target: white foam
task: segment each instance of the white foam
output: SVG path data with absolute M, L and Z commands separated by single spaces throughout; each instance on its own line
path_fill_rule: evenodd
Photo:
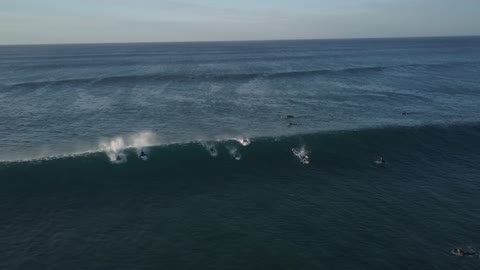
M 227 146 L 227 148 L 231 157 L 236 160 L 238 161 L 242 159 L 242 157 L 237 148 L 232 146 Z
M 212 157 L 217 157 L 219 153 L 219 145 L 230 142 L 235 141 L 244 146 L 248 146 L 251 142 L 250 138 L 243 136 L 229 134 L 219 135 L 211 137 L 200 137 L 192 141 L 184 141 L 166 140 L 155 133 L 147 130 L 136 133 L 120 135 L 108 138 L 102 138 L 96 141 L 84 142 L 74 142 L 63 145 L 59 145 L 56 147 L 43 146 L 35 152 L 29 153 L 23 153 L 12 156 L 10 153 L 7 159 L 0 156 L 0 162 L 26 162 L 38 160 L 48 160 L 86 155 L 102 152 L 106 154 L 112 163 L 118 163 L 117 156 L 120 155 L 127 157 L 125 149 L 136 149 L 138 157 L 142 150 L 148 155 L 148 147 L 164 145 L 191 143 L 201 143 Z M 226 147 L 233 159 L 239 160 L 242 158 L 238 150 L 233 147 Z
M 202 144 L 208 152 L 210 156 L 215 157 L 217 157 L 218 156 L 218 152 L 217 148 L 215 144 L 211 142 L 207 142 Z
M 251 142 L 249 138 L 244 137 L 242 138 L 235 138 L 235 140 L 239 142 L 242 146 L 246 146 L 250 145 Z
M 292 151 L 294 155 L 298 158 L 300 162 L 304 164 L 308 164 L 310 163 L 310 159 L 308 155 L 309 153 L 308 149 L 307 151 L 305 145 L 302 146 L 298 148 L 292 148 Z

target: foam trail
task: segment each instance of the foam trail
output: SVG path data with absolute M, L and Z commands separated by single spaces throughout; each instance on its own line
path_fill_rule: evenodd
M 218 152 L 217 148 L 215 144 L 211 142 L 207 142 L 202 144 L 208 152 L 210 156 L 215 157 L 217 157 L 218 156 Z
M 308 164 L 310 163 L 310 159 L 308 155 L 309 153 L 308 149 L 307 151 L 305 145 L 302 146 L 298 148 L 292 148 L 292 151 L 294 155 L 298 158 L 300 162 L 304 164 Z
M 232 146 L 227 146 L 227 148 L 231 157 L 236 160 L 241 160 L 242 158 L 242 157 L 237 148 Z

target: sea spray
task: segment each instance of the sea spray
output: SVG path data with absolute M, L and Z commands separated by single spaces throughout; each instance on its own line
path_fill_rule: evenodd
M 122 153 L 125 149 L 132 148 L 136 148 L 140 154 L 141 149 L 147 147 L 152 146 L 158 143 L 157 136 L 153 132 L 147 131 L 141 132 L 130 135 L 124 136 L 117 136 L 111 139 L 105 139 L 100 141 L 99 145 L 99 149 L 107 154 L 107 155 L 112 162 L 122 161 L 126 160 L 126 155 Z

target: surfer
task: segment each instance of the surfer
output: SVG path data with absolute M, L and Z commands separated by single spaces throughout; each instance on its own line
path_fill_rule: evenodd
M 241 138 L 243 139 L 239 139 L 241 140 L 239 141 L 241 145 L 246 146 L 250 144 L 250 140 L 247 138 Z
M 385 159 L 382 157 L 380 157 L 379 160 L 376 160 L 375 163 L 381 165 L 385 165 L 386 163 Z
M 403 111 L 405 112 L 400 113 L 404 116 L 408 115 L 408 112 L 407 112 Z
M 218 155 L 218 151 L 215 145 L 213 144 L 209 144 L 205 145 L 206 149 L 208 152 L 210 156 L 215 157 Z
M 472 256 L 476 254 L 476 252 L 472 250 L 470 251 L 464 251 L 464 250 L 460 248 L 456 248 L 452 250 L 451 253 L 457 256 Z
M 304 164 L 309 164 L 310 160 L 309 156 L 307 155 L 303 149 L 301 150 L 300 151 L 294 148 L 292 148 L 292 151 L 294 155 L 298 157 L 300 161 Z
M 143 150 L 142 148 L 140 155 L 138 156 L 143 159 L 147 158 L 147 155 Z
M 116 155 L 116 161 L 121 161 L 122 159 L 123 158 L 119 155 Z

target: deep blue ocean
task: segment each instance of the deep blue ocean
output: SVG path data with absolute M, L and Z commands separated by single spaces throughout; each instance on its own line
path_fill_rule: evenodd
M 480 269 L 480 256 L 460 257 L 450 254 L 453 248 L 480 250 L 480 37 L 434 38 L 174 43 L 0 46 L 0 269 L 399 269 Z

